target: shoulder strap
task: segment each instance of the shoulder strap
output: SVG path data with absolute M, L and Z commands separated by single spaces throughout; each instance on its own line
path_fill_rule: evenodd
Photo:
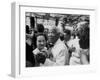
M 65 43 L 66 47 L 68 48 L 70 47 L 66 44 L 68 43 Z

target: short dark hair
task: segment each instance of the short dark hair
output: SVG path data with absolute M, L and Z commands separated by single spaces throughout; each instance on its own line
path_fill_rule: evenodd
M 44 31 L 44 27 L 43 24 L 37 24 L 37 31 L 41 33 L 45 32 Z
M 63 31 L 65 32 L 63 33 L 68 33 L 66 34 L 71 35 L 71 31 L 67 29 Z
M 46 59 L 45 55 L 44 55 L 40 53 L 39 52 L 36 56 L 36 59 L 38 63 L 40 63 L 44 64 L 44 63 Z
M 46 41 L 47 41 L 47 37 L 45 33 L 38 33 L 34 36 L 36 36 L 36 40 L 37 42 L 37 37 L 40 36 L 44 36 Z
M 90 36 L 89 34 L 90 30 L 89 27 L 86 23 L 86 25 L 84 25 L 83 29 L 83 33 L 84 34 L 80 35 L 80 39 L 79 43 L 81 48 L 84 49 L 88 49 L 89 47 L 89 42 L 90 38 L 89 40 Z
M 26 25 L 26 33 L 29 34 L 29 27 L 30 26 Z

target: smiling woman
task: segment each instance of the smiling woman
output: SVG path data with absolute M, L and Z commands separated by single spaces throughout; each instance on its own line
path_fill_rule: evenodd
M 47 51 L 46 44 L 47 39 L 45 35 L 46 34 L 39 33 L 38 35 L 37 33 L 36 40 L 36 46 L 37 46 L 35 50 L 33 50 L 33 53 L 35 57 L 35 66 L 40 66 L 40 62 L 41 63 L 43 64 L 45 61 L 47 55 Z

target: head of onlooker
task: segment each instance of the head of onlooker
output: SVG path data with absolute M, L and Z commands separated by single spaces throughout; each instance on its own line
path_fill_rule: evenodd
M 80 46 L 80 47 L 84 49 L 89 48 L 89 23 L 85 21 L 86 22 L 80 22 L 78 25 L 78 31 L 77 29 L 78 33 L 77 34 L 80 40 L 79 42 Z
M 64 39 L 66 42 L 70 40 L 71 35 L 71 31 L 67 29 L 64 31 Z
M 44 28 L 43 24 L 37 24 L 37 32 L 39 33 L 43 33 L 44 32 Z

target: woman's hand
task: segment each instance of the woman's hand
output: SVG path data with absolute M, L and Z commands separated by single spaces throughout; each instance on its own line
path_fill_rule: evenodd
M 74 47 L 70 47 L 69 50 L 71 52 L 75 52 L 76 48 Z

